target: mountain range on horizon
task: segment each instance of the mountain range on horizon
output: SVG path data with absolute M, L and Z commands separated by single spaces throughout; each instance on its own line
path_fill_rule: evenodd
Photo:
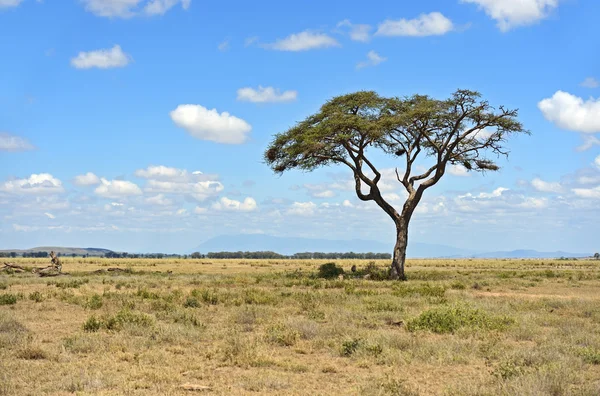
M 340 253 L 346 252 L 365 253 L 390 253 L 393 247 L 391 243 L 364 239 L 334 240 L 294 237 L 280 237 L 263 234 L 239 234 L 237 235 L 223 235 L 211 238 L 198 245 L 195 249 L 190 250 L 184 253 L 200 252 L 205 254 L 210 252 L 263 251 L 272 251 L 284 255 L 307 252 Z M 464 249 L 446 245 L 417 242 L 409 242 L 407 253 L 407 258 L 556 258 L 565 257 L 576 258 L 591 257 L 593 253 L 576 253 L 560 251 L 544 252 L 528 249 L 523 249 L 508 251 L 493 251 L 489 252 Z M 18 254 L 44 251 L 49 252 L 54 251 L 63 255 L 77 254 L 75 255 L 103 256 L 114 251 L 109 249 L 101 248 L 88 248 L 49 246 L 43 246 L 27 249 L 0 249 L 1 253 L 14 252 Z
M 334 240 L 292 237 L 279 237 L 263 234 L 240 234 L 236 235 L 223 235 L 211 238 L 197 246 L 192 252 L 198 251 L 204 253 L 226 251 L 272 251 L 285 255 L 303 252 L 318 252 L 331 253 L 335 252 L 376 253 L 391 253 L 393 245 L 386 242 L 359 239 L 345 240 Z M 409 242 L 407 253 L 407 258 L 548 258 L 571 257 L 590 257 L 591 253 L 576 253 L 560 251 L 548 252 L 541 252 L 529 249 L 523 249 L 508 251 L 497 251 L 489 252 L 458 248 L 451 246 L 418 242 Z

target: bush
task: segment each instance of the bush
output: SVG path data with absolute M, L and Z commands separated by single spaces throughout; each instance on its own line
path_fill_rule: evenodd
M 407 327 L 408 331 L 426 330 L 441 334 L 446 333 L 453 333 L 459 329 L 464 327 L 475 328 L 485 330 L 502 330 L 514 323 L 513 319 L 506 317 L 495 317 L 479 309 L 476 309 L 468 305 L 457 304 L 450 306 L 444 306 L 428 310 L 423 312 L 417 317 L 407 322 Z
M 93 316 L 89 317 L 83 325 L 83 330 L 89 332 L 94 332 L 99 331 L 103 324 L 101 320 L 92 315 Z
M 93 294 L 88 300 L 86 304 L 86 307 L 90 309 L 95 310 L 100 309 L 103 305 L 102 297 L 97 294 Z
M 0 283 L 0 290 L 5 290 L 9 287 L 8 284 L 4 283 Z
M 187 308 L 196 308 L 200 307 L 200 303 L 197 298 L 190 296 L 189 296 L 184 303 L 183 306 Z
M 43 295 L 43 294 L 38 291 L 36 291 L 29 294 L 29 299 L 36 302 L 41 302 L 45 299 Z
M 283 346 L 292 346 L 298 341 L 300 337 L 300 333 L 296 330 L 285 324 L 280 323 L 272 326 L 267 330 L 267 337 L 270 342 Z
M 352 338 L 344 341 L 342 343 L 340 352 L 342 356 L 350 356 L 356 352 L 359 347 L 361 343 L 360 339 L 356 338 Z
M 579 354 L 587 364 L 600 365 L 600 350 L 590 347 L 586 347 L 588 348 L 582 348 L 579 352 Z
M 330 279 L 338 278 L 339 276 L 344 274 L 344 272 L 343 268 L 339 267 L 334 263 L 327 263 L 320 266 L 318 272 L 317 277 L 319 278 Z
M 0 297 L 0 305 L 11 305 L 16 304 L 18 297 L 17 299 L 17 295 L 13 294 L 1 294 Z

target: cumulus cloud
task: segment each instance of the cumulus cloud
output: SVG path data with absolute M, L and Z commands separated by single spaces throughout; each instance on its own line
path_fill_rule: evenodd
M 584 188 L 580 188 L 572 189 L 573 193 L 578 196 L 584 198 L 596 199 L 600 199 L 600 186 L 596 186 L 598 187 L 586 189 Z
M 337 26 L 339 28 L 348 28 L 350 37 L 353 41 L 366 42 L 370 41 L 370 32 L 373 28 L 367 24 L 354 24 L 350 22 L 351 21 L 347 19 L 338 23 Z
M 27 151 L 35 149 L 36 148 L 25 139 L 8 133 L 0 132 L 0 151 L 16 152 Z
M 464 3 L 470 3 L 478 5 L 488 16 L 497 21 L 497 25 L 500 30 L 504 32 L 516 27 L 521 26 L 530 25 L 547 17 L 553 9 L 558 6 L 559 0 L 460 0 Z
M 110 49 L 103 49 L 86 52 L 81 52 L 75 57 L 71 59 L 71 65 L 78 69 L 83 69 L 98 68 L 103 69 L 123 67 L 127 66 L 132 60 L 131 56 L 123 52 L 119 45 L 115 45 Z
M 210 110 L 200 105 L 187 104 L 180 105 L 174 110 L 170 112 L 170 117 L 177 126 L 184 129 L 192 136 L 199 139 L 228 144 L 240 144 L 246 141 L 252 128 L 247 122 L 226 112 L 219 113 L 216 109 Z
M 467 169 L 463 166 L 459 165 L 451 165 L 448 169 L 448 173 L 454 176 L 465 177 L 470 176 L 470 174 Z
M 281 51 L 290 51 L 294 52 L 311 50 L 316 49 L 320 49 L 340 46 L 339 42 L 326 34 L 313 32 L 307 30 L 296 34 L 293 34 L 283 39 L 280 39 L 273 43 L 261 45 L 263 48 Z
M 0 9 L 5 8 L 15 7 L 19 5 L 23 0 L 0 0 Z
M 230 199 L 226 197 L 222 197 L 220 200 L 212 205 L 212 209 L 219 211 L 231 211 L 248 212 L 253 211 L 257 209 L 257 204 L 254 198 L 249 197 L 245 198 L 243 202 L 238 201 Z
M 544 99 L 538 103 L 538 107 L 541 111 L 546 119 L 555 124 L 561 128 L 578 132 L 591 134 L 600 132 L 600 99 L 595 99 L 591 98 L 586 100 L 566 92 L 558 90 L 551 98 Z
M 16 194 L 51 194 L 62 193 L 64 189 L 60 180 L 47 173 L 43 173 L 39 174 L 32 174 L 29 178 L 23 179 L 17 179 L 6 181 L 0 185 L 0 191 Z
M 130 196 L 142 195 L 142 190 L 134 183 L 128 181 L 120 180 L 112 180 L 110 181 L 104 178 L 100 178 L 101 185 L 96 188 L 94 192 L 98 195 L 102 197 L 109 198 L 118 198 Z
M 96 185 L 101 183 L 100 179 L 98 176 L 91 172 L 87 172 L 86 174 L 76 176 L 74 179 L 74 184 L 75 184 L 79 186 L 85 186 Z
M 366 61 L 360 62 L 357 64 L 357 68 L 359 69 L 371 66 L 375 66 L 378 65 L 387 60 L 387 58 L 381 56 L 376 52 L 372 50 L 368 52 L 367 56 L 368 60 Z
M 600 169 L 600 155 L 596 157 L 594 163 L 597 168 Z
M 305 216 L 313 216 L 317 207 L 315 203 L 308 201 L 310 202 L 295 202 L 288 208 L 287 213 L 292 215 Z
M 454 28 L 452 21 L 439 12 L 434 12 L 427 14 L 422 14 L 418 17 L 414 19 L 386 20 L 378 25 L 378 28 L 375 34 L 381 36 L 404 36 L 419 37 L 443 35 L 452 31 Z
M 295 101 L 297 98 L 297 91 L 293 90 L 289 90 L 282 92 L 278 89 L 271 87 L 264 87 L 260 86 L 256 89 L 249 87 L 240 88 L 237 92 L 237 100 L 258 103 L 265 103 L 288 102 Z
M 218 175 L 204 174 L 203 172 L 199 171 L 188 172 L 188 170 L 171 167 L 161 165 L 157 166 L 152 165 L 144 169 L 139 169 L 134 172 L 135 175 L 140 178 L 167 181 L 182 182 L 186 182 L 209 181 L 218 179 Z
M 532 187 L 536 190 L 541 192 L 556 193 L 560 193 L 564 190 L 561 184 L 557 182 L 546 182 L 539 178 L 534 178 L 531 182 Z
M 600 85 L 600 83 L 596 78 L 592 77 L 588 77 L 579 85 L 586 88 L 598 88 Z
M 98 16 L 112 18 L 130 18 L 139 15 L 146 15 L 150 16 L 157 15 L 162 15 L 179 3 L 183 9 L 187 10 L 191 4 L 191 0 L 103 0 L 81 0 L 84 5 L 86 10 Z
M 169 206 L 173 204 L 173 201 L 170 199 L 165 197 L 164 194 L 158 194 L 158 195 L 151 197 L 145 199 L 147 200 L 145 200 L 148 204 L 160 206 Z
M 200 201 L 216 195 L 224 189 L 224 187 L 219 181 L 204 181 L 187 183 L 153 180 L 149 180 L 145 187 L 146 192 L 155 193 L 188 194 Z

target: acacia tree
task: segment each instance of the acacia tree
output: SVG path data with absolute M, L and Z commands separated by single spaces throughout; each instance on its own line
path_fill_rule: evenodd
M 390 272 L 391 279 L 405 279 L 404 268 L 410 220 L 425 191 L 436 184 L 443 177 L 449 165 L 461 165 L 469 171 L 486 172 L 500 169 L 491 157 L 507 156 L 508 152 L 504 146 L 507 136 L 520 133 L 528 133 L 517 119 L 517 110 L 511 110 L 501 106 L 496 109 L 483 100 L 478 92 L 458 89 L 448 100 L 438 100 L 422 95 L 401 98 L 395 97 L 387 98 L 369 90 L 336 97 L 324 104 L 318 113 L 310 116 L 287 131 L 276 135 L 264 154 L 265 162 L 278 174 L 293 169 L 310 171 L 322 166 L 341 163 L 351 169 L 354 177 L 356 194 L 361 201 L 373 201 L 394 221 L 396 228 L 396 240 Z M 396 209 L 383 198 L 379 185 L 381 173 L 367 154 L 373 149 L 378 149 L 398 159 L 404 169 L 403 173 L 396 168 L 396 178 L 408 194 L 401 209 Z M 424 159 L 429 161 L 423 173 L 414 173 L 418 165 L 423 165 Z

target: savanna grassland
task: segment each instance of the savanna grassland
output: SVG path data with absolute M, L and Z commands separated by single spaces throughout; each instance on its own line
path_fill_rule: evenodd
M 152 260 L 63 258 L 65 277 L 42 278 L 30 273 L 0 275 L 0 395 L 81 394 L 108 395 L 250 394 L 315 395 L 600 395 L 600 262 L 580 260 L 410 260 L 407 266 L 408 282 L 377 280 L 382 271 L 362 260 L 335 261 L 347 272 L 345 278 L 318 279 L 318 269 L 324 260 Z M 25 266 L 44 266 L 48 260 L 6 259 Z M 351 278 L 350 266 L 357 265 L 361 278 Z M 117 266 L 125 271 L 106 271 Z M 386 262 L 374 263 L 382 269 Z M 367 271 L 372 279 L 362 279 Z

